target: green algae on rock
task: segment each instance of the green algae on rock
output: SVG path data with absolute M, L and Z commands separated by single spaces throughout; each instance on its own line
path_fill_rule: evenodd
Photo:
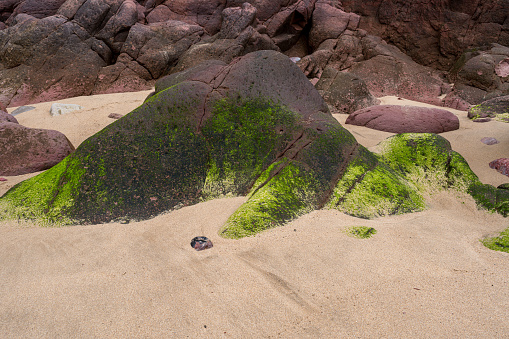
M 483 245 L 490 249 L 498 251 L 501 251 L 509 253 L 509 228 L 507 228 L 507 229 L 501 232 L 499 236 L 488 238 L 482 240 Z
M 369 152 L 327 112 L 326 104 L 297 66 L 282 54 L 272 51 L 250 53 L 228 66 L 214 64 L 206 71 L 192 71 L 179 75 L 172 75 L 158 86 L 156 91 L 139 107 L 83 142 L 75 152 L 55 167 L 12 188 L 0 200 L 1 209 L 9 212 L 3 216 L 10 218 L 28 218 L 67 224 L 78 223 L 101 223 L 115 220 L 146 219 L 163 212 L 216 197 L 247 195 L 249 199 L 233 213 L 219 232 L 224 237 L 239 238 L 281 225 L 315 209 L 332 208 L 357 217 L 366 218 L 419 211 L 425 208 L 423 194 L 430 187 L 468 189 L 481 206 L 503 212 L 508 210 L 506 192 L 483 186 L 461 156 L 451 150 L 450 145 L 444 138 L 431 134 L 404 134 L 395 136 L 382 143 L 380 156 Z

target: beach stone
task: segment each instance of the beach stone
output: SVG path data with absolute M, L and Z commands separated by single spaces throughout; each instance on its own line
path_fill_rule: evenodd
M 381 106 L 372 106 L 355 112 L 349 115 L 345 123 L 354 125 L 363 126 L 378 130 L 395 133 L 436 133 L 436 134 L 459 129 L 459 119 L 452 113 L 446 110 L 441 109 L 412 106 L 383 105 Z
M 15 117 L 8 113 L 0 110 L 0 124 L 4 122 L 18 123 L 17 119 Z
M 0 181 L 3 182 L 7 181 L 7 179 L 2 177 L 0 177 Z
M 21 106 L 15 109 L 15 110 L 11 112 L 11 115 L 15 116 L 22 113 L 35 109 L 35 107 L 31 106 Z
M 509 158 L 499 158 L 489 163 L 490 168 L 495 169 L 499 172 L 504 175 L 509 176 Z
M 0 175 L 13 176 L 45 170 L 54 166 L 74 151 L 74 147 L 66 137 L 58 131 L 28 128 L 12 122 L 0 123 L 0 148 L 3 150 L 0 154 Z
M 118 113 L 110 113 L 108 116 L 108 118 L 117 119 L 119 119 L 123 117 L 123 115 Z
M 364 81 L 357 76 L 347 72 L 341 72 L 329 67 L 327 67 L 322 74 L 320 80 L 316 83 L 315 87 L 319 92 L 328 104 L 334 106 L 339 113 L 349 114 L 361 109 L 378 104 L 381 102 L 371 94 Z
M 83 109 L 83 107 L 79 105 L 75 104 L 71 104 L 54 103 L 51 105 L 50 112 L 51 116 L 55 116 L 67 114 L 74 111 Z
M 190 244 L 191 244 L 191 247 L 195 249 L 197 251 L 203 251 L 201 250 L 209 249 L 213 247 L 213 242 L 212 244 L 211 240 L 206 237 L 202 236 L 198 236 L 198 237 L 193 238 Z
M 471 120 L 474 122 L 482 123 L 489 122 L 493 119 L 489 118 L 478 118 L 476 119 Z
M 481 139 L 481 143 L 482 142 L 487 145 L 492 145 L 497 144 L 500 142 L 496 139 L 491 137 L 485 137 Z

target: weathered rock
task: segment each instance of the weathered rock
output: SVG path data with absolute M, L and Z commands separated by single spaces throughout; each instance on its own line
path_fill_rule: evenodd
M 41 171 L 50 168 L 58 163 L 72 152 L 74 148 L 67 138 L 63 134 L 58 131 L 28 128 L 12 122 L 4 122 L 0 124 L 0 146 L 2 150 L 0 154 L 0 175 L 12 176 Z
M 16 118 L 10 114 L 4 111 L 0 110 L 0 124 L 4 122 L 8 122 L 15 123 L 17 124 L 18 122 Z
M 349 115 L 345 123 L 362 126 L 378 130 L 395 133 L 441 133 L 458 129 L 459 127 L 459 119 L 452 113 L 447 110 L 414 106 L 383 105 L 381 106 L 372 106 L 355 112 Z
M 315 86 L 326 102 L 334 107 L 340 113 L 350 114 L 360 109 L 379 104 L 381 102 L 373 96 L 369 91 L 364 81 L 353 74 L 346 72 L 341 72 L 329 67 L 324 70 L 324 71 L 319 81 Z
M 429 184 L 439 184 L 461 188 L 478 184 L 478 180 L 461 156 L 450 149 L 450 145 L 444 138 L 431 134 L 399 135 L 386 143 L 381 157 L 376 156 L 360 145 L 329 113 L 324 101 L 295 64 L 284 55 L 271 51 L 261 51 L 239 58 L 227 66 L 209 61 L 212 70 L 203 72 L 191 69 L 182 74 L 174 74 L 163 80 L 143 105 L 82 143 L 75 152 L 51 169 L 12 188 L 0 200 L 4 217 L 30 217 L 66 223 L 94 223 L 117 219 L 144 218 L 205 199 L 226 195 L 248 195 L 248 199 L 228 220 L 220 232 L 222 236 L 236 238 L 246 236 L 283 224 L 317 208 L 327 207 L 364 218 L 421 210 L 425 207 L 422 195 L 414 188 Z M 508 211 L 497 205 L 495 210 Z
M 462 54 L 453 66 L 450 72 L 449 77 L 454 84 L 454 91 L 457 96 L 474 105 L 495 97 L 509 95 L 509 61 L 509 47 L 498 45 L 500 44 L 491 44 L 490 46 L 478 49 L 469 50 Z
M 509 117 L 509 95 L 500 97 L 485 101 L 478 105 L 471 107 L 468 113 L 468 117 L 471 119 L 490 118 L 495 118 L 502 121 L 508 121 Z
M 499 172 L 504 175 L 509 176 L 509 158 L 499 158 L 501 159 L 497 159 L 489 163 L 490 168 L 495 169 Z
M 233 7 L 224 9 L 222 13 L 222 22 L 220 31 L 217 38 L 224 39 L 234 39 L 238 37 L 240 33 L 253 23 L 256 15 L 256 8 L 250 4 L 246 2 L 240 7 Z
M 59 17 L 51 16 L 40 20 L 30 17 L 18 24 L 0 32 L 0 58 L 4 68 L 0 68 L 0 99 L 14 106 L 90 94 L 94 87 L 97 75 L 101 67 L 105 66 L 105 61 L 92 49 L 94 40 L 79 25 Z
M 51 105 L 50 112 L 51 116 L 55 116 L 67 114 L 74 111 L 83 109 L 83 107 L 79 105 L 75 104 L 71 104 L 54 103 Z
M 375 35 L 389 41 L 407 54 L 420 64 L 437 68 L 448 70 L 465 49 L 497 43 L 509 46 L 509 32 L 507 28 L 507 0 L 481 1 L 442 1 L 438 0 L 424 1 L 366 0 L 368 1 L 341 0 L 342 7 L 345 11 L 359 14 L 362 18 L 358 27 L 365 30 L 370 34 Z

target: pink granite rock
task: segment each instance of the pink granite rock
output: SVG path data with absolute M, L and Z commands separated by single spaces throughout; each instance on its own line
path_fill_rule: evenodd
M 382 105 L 378 106 L 372 106 L 355 112 L 349 115 L 345 123 L 348 124 L 363 126 L 378 130 L 395 133 L 441 133 L 458 129 L 459 127 L 459 119 L 452 113 L 446 110 L 413 106 Z
M 490 168 L 495 169 L 499 172 L 504 175 L 509 176 L 509 158 L 499 158 L 501 159 L 497 159 L 489 163 Z
M 0 153 L 0 175 L 11 176 L 35 172 L 47 169 L 57 164 L 75 150 L 70 141 L 62 133 L 53 130 L 35 129 L 22 126 L 16 123 L 8 122 L 4 122 L 0 124 L 0 148 L 3 150 Z

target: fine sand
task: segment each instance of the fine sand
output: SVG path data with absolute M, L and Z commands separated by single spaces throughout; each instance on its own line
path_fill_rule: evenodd
M 429 208 L 423 212 L 368 220 L 359 219 L 331 210 L 314 211 L 285 226 L 240 240 L 223 239 L 216 234 L 230 214 L 244 202 L 245 198 L 218 199 L 188 207 L 141 222 L 57 228 L 41 228 L 25 223 L 0 223 L 0 332 L 2 338 L 386 338 L 507 338 L 509 331 L 509 254 L 486 249 L 478 240 L 509 227 L 509 219 L 478 210 L 470 197 L 450 191 L 429 197 Z M 25 126 L 55 129 L 64 132 L 75 146 L 114 120 L 107 117 L 111 113 L 125 114 L 139 105 L 150 91 L 75 98 L 58 101 L 83 105 L 86 109 L 55 118 L 49 115 L 50 103 L 36 104 L 37 109 L 15 116 Z M 465 112 L 451 110 L 460 118 L 460 130 L 442 134 L 467 161 L 482 182 L 494 185 L 509 182 L 508 178 L 489 168 L 487 163 L 501 157 L 509 157 L 509 125 L 501 122 L 475 123 L 468 120 Z M 392 134 L 344 124 L 347 115 L 334 115 L 366 147 L 376 151 L 376 144 Z M 344 229 L 353 225 L 373 226 L 378 232 L 370 239 L 349 238 Z M 201 235 L 209 237 L 215 245 L 212 249 L 196 253 L 189 244 L 192 238 Z M 0 195 L 30 174 L 0 182 Z M 383 97 L 382 104 L 418 104 L 392 97 Z M 489 147 L 480 142 L 481 137 L 496 137 L 501 143 Z

